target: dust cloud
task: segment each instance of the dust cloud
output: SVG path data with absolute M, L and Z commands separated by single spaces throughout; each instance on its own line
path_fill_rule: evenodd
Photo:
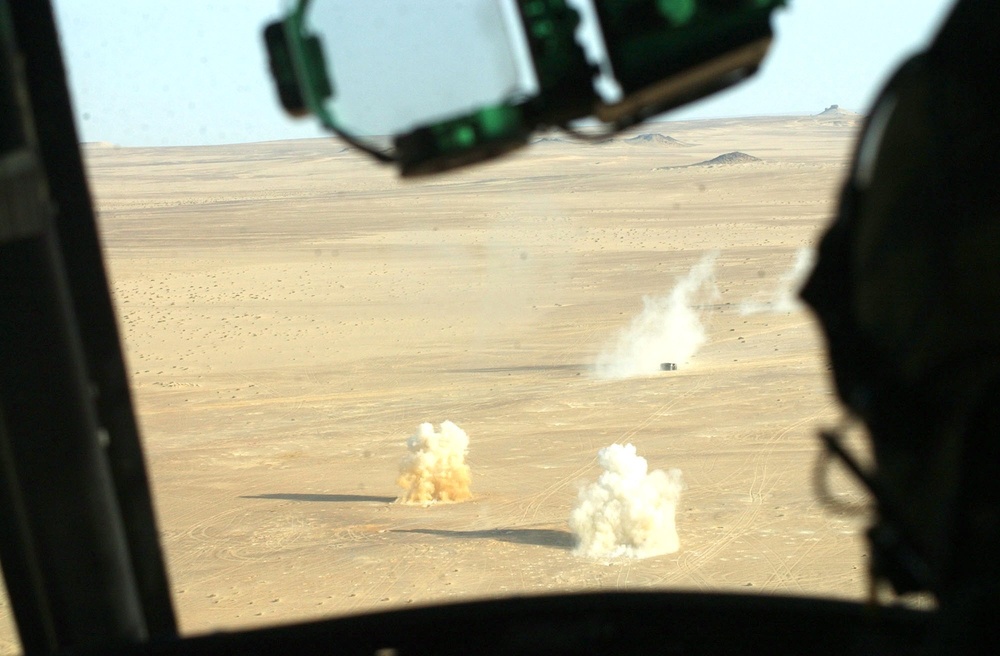
M 637 453 L 633 444 L 615 444 L 599 450 L 598 459 L 604 471 L 596 482 L 582 488 L 569 519 L 569 526 L 576 540 L 574 554 L 590 558 L 609 559 L 622 557 L 643 558 L 676 552 L 680 547 L 675 522 L 675 510 L 683 485 L 681 472 L 677 469 L 648 471 L 647 461 Z
M 598 378 L 616 379 L 653 374 L 660 371 L 662 363 L 687 363 L 707 339 L 702 319 L 702 305 L 717 300 L 720 295 L 715 283 L 714 272 L 716 253 L 710 253 L 702 258 L 683 278 L 679 279 L 670 293 L 661 297 L 643 297 L 643 311 L 633 319 L 631 323 L 608 342 L 596 358 L 594 371 Z
M 471 471 L 465 460 L 469 443 L 468 434 L 451 421 L 444 421 L 437 432 L 431 423 L 422 423 L 415 434 L 407 439 L 408 452 L 400 464 L 400 472 L 397 482 L 405 491 L 398 499 L 401 503 L 418 504 L 428 504 L 434 502 L 454 502 L 470 499 Z
M 771 293 L 767 301 L 749 300 L 742 302 L 739 307 L 741 315 L 768 314 L 786 314 L 801 309 L 802 305 L 798 298 L 798 294 L 806 278 L 812 270 L 815 260 L 815 252 L 812 248 L 804 247 L 796 251 L 792 267 L 781 276 L 776 287 Z

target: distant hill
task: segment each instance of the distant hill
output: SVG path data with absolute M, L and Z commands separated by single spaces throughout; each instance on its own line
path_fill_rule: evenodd
M 723 154 L 709 160 L 690 165 L 691 166 L 724 166 L 757 162 L 761 161 L 759 158 L 739 151 L 735 151 Z
M 621 143 L 632 145 L 654 145 L 674 147 L 686 147 L 692 145 L 669 136 L 658 133 L 644 133 L 626 138 L 618 138 L 610 136 L 589 142 L 594 144 Z M 531 139 L 530 143 L 534 144 L 551 143 L 584 143 L 581 140 L 551 133 Z
M 835 104 L 828 107 L 823 111 L 813 116 L 813 118 L 818 120 L 836 125 L 851 126 L 859 125 L 863 119 L 862 115 L 852 111 L 844 109 Z
M 543 143 L 566 143 L 572 141 L 566 138 L 553 136 L 545 136 L 530 140 L 530 143 L 534 144 Z
M 840 107 L 836 103 L 828 107 L 816 116 L 825 116 L 848 117 L 859 118 L 860 114 Z
M 644 133 L 623 140 L 626 144 L 643 145 L 652 144 L 674 146 L 689 146 L 691 145 L 669 136 L 657 133 Z

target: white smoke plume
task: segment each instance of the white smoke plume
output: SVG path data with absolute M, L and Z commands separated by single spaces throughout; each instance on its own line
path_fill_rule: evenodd
M 806 278 L 812 270 L 815 260 L 815 250 L 804 246 L 796 252 L 792 267 L 781 276 L 776 287 L 766 301 L 747 300 L 740 304 L 740 315 L 766 314 L 783 314 L 799 310 L 802 306 L 798 294 Z
M 404 503 L 425 504 L 438 501 L 447 502 L 463 501 L 471 498 L 470 486 L 471 480 L 470 468 L 465 462 L 469 441 L 468 434 L 451 421 L 444 421 L 440 426 L 440 431 L 435 431 L 431 423 L 421 423 L 418 431 L 407 439 L 408 454 L 403 458 L 397 482 L 405 491 L 398 500 Z
M 702 258 L 675 286 L 668 295 L 660 297 L 643 297 L 643 311 L 634 318 L 629 326 L 621 330 L 602 350 L 595 361 L 595 374 L 602 378 L 623 378 L 653 374 L 659 371 L 662 362 L 687 363 L 705 341 L 706 335 L 702 319 L 701 305 L 719 299 L 719 293 L 714 280 L 715 252 Z
M 569 519 L 569 526 L 577 542 L 574 554 L 587 557 L 608 559 L 621 557 L 642 558 L 671 553 L 679 550 L 679 540 L 675 523 L 675 510 L 683 485 L 681 472 L 677 469 L 648 471 L 647 461 L 637 453 L 633 444 L 614 444 L 599 451 L 598 460 L 604 471 L 597 481 L 582 489 Z

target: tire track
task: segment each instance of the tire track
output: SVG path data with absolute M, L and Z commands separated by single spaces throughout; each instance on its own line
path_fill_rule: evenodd
M 683 551 L 678 559 L 678 569 L 663 578 L 663 583 L 673 583 L 683 579 L 693 580 L 699 588 L 706 589 L 714 586 L 701 572 L 703 566 L 715 558 L 738 539 L 745 538 L 755 539 L 749 533 L 749 529 L 758 523 L 758 519 L 764 506 L 764 501 L 781 481 L 783 474 L 768 475 L 768 464 L 777 446 L 782 443 L 790 432 L 810 422 L 814 422 L 830 408 L 831 401 L 821 410 L 812 415 L 803 418 L 774 433 L 746 462 L 753 472 L 747 491 L 748 506 L 726 529 L 723 533 L 708 546 L 696 552 L 689 550 Z M 784 563 L 780 563 L 776 568 L 787 571 L 794 582 L 793 572 Z M 774 568 L 776 564 L 765 551 L 765 556 Z M 774 573 L 767 582 L 774 581 Z

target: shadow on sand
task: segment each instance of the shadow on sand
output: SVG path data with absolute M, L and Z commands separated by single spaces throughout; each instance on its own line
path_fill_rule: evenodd
M 391 532 L 421 534 L 452 538 L 488 539 L 512 543 L 554 547 L 565 549 L 572 549 L 575 545 L 574 537 L 567 531 L 547 529 L 496 529 L 463 531 L 459 530 L 424 529 L 396 529 Z
M 395 497 L 364 495 L 340 494 L 307 494 L 285 493 L 275 493 L 271 494 L 251 495 L 242 496 L 239 498 L 256 499 L 270 499 L 296 501 L 319 502 L 367 502 L 390 503 L 397 501 Z

